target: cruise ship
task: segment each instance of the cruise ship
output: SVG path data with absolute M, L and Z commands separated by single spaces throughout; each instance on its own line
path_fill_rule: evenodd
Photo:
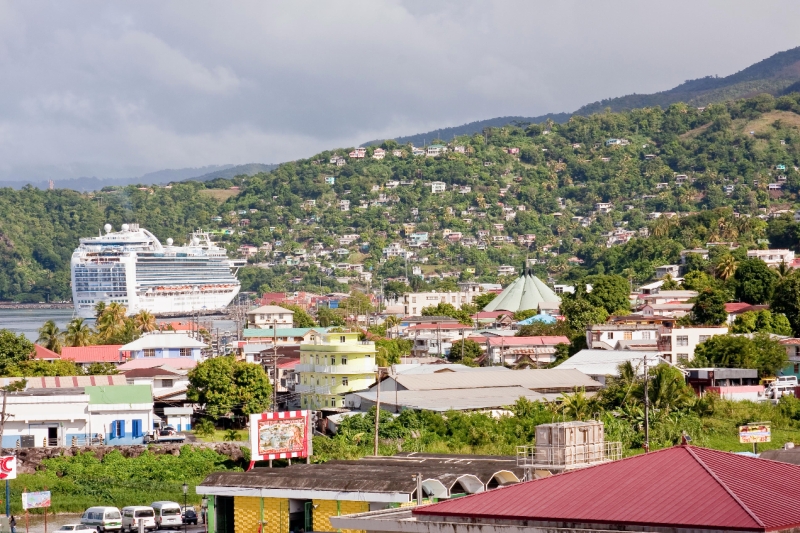
M 158 316 L 179 316 L 224 309 L 240 291 L 240 284 L 235 274 L 243 262 L 229 259 L 224 249 L 212 243 L 208 234 L 201 231 L 194 232 L 185 246 L 174 246 L 170 237 L 164 245 L 149 231 L 134 224 L 123 224 L 118 232 L 109 224 L 105 224 L 105 235 L 80 239 L 80 244 L 71 257 L 71 276 L 73 300 L 77 317 L 89 318 L 95 317 L 95 306 L 101 302 L 108 304 L 115 302 L 125 306 L 129 315 L 146 310 Z

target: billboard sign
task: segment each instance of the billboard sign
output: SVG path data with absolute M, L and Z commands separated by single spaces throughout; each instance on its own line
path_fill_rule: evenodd
M 22 505 L 24 510 L 35 508 L 39 508 L 50 507 L 51 503 L 51 491 L 42 491 L 40 492 L 26 492 L 22 493 Z
M 739 427 L 739 437 L 740 443 L 746 444 L 755 443 L 765 443 L 771 441 L 771 429 L 769 425 L 765 424 L 750 424 Z
M 16 479 L 17 475 L 17 461 L 15 456 L 0 456 L 0 480 L 5 480 Z
M 307 457 L 311 455 L 311 432 L 309 426 L 309 411 L 305 410 L 274 412 L 250 415 L 250 431 L 251 461 Z

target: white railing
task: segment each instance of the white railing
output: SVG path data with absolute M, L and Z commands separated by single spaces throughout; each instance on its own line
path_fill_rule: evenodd
M 315 365 L 311 364 L 298 364 L 296 365 L 295 366 L 295 372 L 313 372 L 315 369 Z
M 308 393 L 313 392 L 314 388 L 314 387 L 310 385 L 300 384 L 296 384 L 294 388 L 295 393 Z
M 317 394 L 330 394 L 330 387 L 328 386 L 316 386 L 313 391 Z
M 331 374 L 365 374 L 377 372 L 377 365 L 373 365 L 355 364 L 351 365 L 317 365 L 313 368 L 315 372 Z
M 582 444 L 566 446 L 517 446 L 517 465 L 523 467 L 534 467 L 573 468 L 620 459 L 622 455 L 622 449 L 621 442 L 602 442 L 591 444 Z

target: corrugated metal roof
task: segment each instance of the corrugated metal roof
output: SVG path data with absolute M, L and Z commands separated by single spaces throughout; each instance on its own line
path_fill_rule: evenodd
M 384 392 L 381 398 L 381 405 L 385 408 L 396 405 L 406 409 L 417 409 L 441 412 L 452 410 L 500 409 L 515 403 L 521 396 L 533 401 L 540 401 L 545 399 L 544 395 L 520 386 L 511 387 L 446 390 L 440 390 Z M 375 391 L 364 391 L 351 394 L 374 403 L 377 395 Z
M 117 375 L 98 375 L 86 376 L 32 377 L 25 378 L 27 382 L 26 388 L 66 388 L 96 386 L 119 385 L 126 385 L 127 381 L 124 375 L 119 374 Z
M 126 385 L 117 386 L 93 386 L 85 387 L 85 391 L 90 396 L 89 405 L 104 404 L 141 404 L 152 403 L 153 399 L 152 394 L 152 389 L 150 385 Z
M 591 376 L 619 375 L 618 368 L 620 364 L 630 361 L 640 376 L 644 374 L 643 358 L 647 357 L 648 364 L 652 367 L 667 362 L 654 352 L 625 350 L 613 350 L 585 349 L 578 352 L 556 367 L 560 369 L 576 369 Z
M 800 466 L 747 457 L 725 452 L 688 446 L 677 446 L 655 452 L 536 480 L 498 490 L 440 503 L 415 510 L 414 515 L 457 516 L 476 518 L 545 521 L 549 522 L 641 525 L 703 529 L 729 529 L 763 531 L 786 529 L 800 524 Z
M 93 345 L 95 346 L 71 347 L 63 347 L 61 355 L 62 359 L 71 360 L 77 363 L 84 363 L 103 362 L 118 363 L 124 360 L 120 351 L 121 345 Z
M 571 390 L 577 387 L 589 390 L 599 388 L 601 384 L 580 371 L 572 369 L 529 369 L 504 372 L 484 371 L 414 375 L 402 374 L 394 377 L 401 387 L 410 390 L 465 389 L 470 389 L 492 387 L 508 387 L 521 386 L 531 390 L 546 389 L 556 389 Z
M 152 332 L 144 335 L 132 342 L 125 345 L 120 348 L 121 351 L 137 351 L 147 349 L 172 348 L 204 348 L 208 346 L 204 343 L 191 337 L 188 334 L 176 332 Z
M 518 337 L 491 337 L 487 339 L 488 343 L 492 346 L 515 346 L 526 345 L 549 346 L 554 346 L 560 344 L 570 344 L 569 339 L 565 336 L 534 336 Z
M 59 354 L 49 349 L 38 344 L 34 344 L 34 358 L 42 360 L 56 360 L 62 358 Z

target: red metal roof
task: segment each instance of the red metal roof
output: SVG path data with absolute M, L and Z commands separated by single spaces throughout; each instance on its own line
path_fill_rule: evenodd
M 511 337 L 500 336 L 496 337 L 488 337 L 488 343 L 492 346 L 527 346 L 531 345 L 542 346 L 553 346 L 559 344 L 570 344 L 570 340 L 565 336 L 539 336 Z
M 743 302 L 732 302 L 724 304 L 725 310 L 728 313 L 737 313 L 745 310 L 751 306 L 751 304 Z
M 101 362 L 118 363 L 123 361 L 122 356 L 119 350 L 122 345 L 98 345 L 94 346 L 74 347 L 63 347 L 61 357 L 66 360 L 72 360 L 77 363 L 88 363 Z
M 800 466 L 690 446 L 677 446 L 670 448 L 465 497 L 414 510 L 414 514 L 440 516 L 460 516 L 473 518 L 575 522 L 605 524 L 645 525 L 668 527 L 770 531 L 800 526 Z
M 34 358 L 42 360 L 56 360 L 62 358 L 59 354 L 35 343 L 34 348 Z

